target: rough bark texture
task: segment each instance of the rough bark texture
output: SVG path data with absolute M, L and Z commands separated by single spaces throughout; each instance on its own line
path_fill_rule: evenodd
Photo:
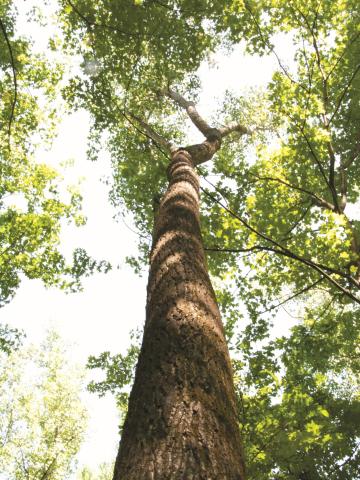
M 207 271 L 199 224 L 199 185 L 189 152 L 180 149 L 174 154 L 169 169 L 169 187 L 160 204 L 155 226 L 148 287 L 147 311 L 143 343 L 137 368 L 134 386 L 130 397 L 128 413 L 115 466 L 114 480 L 236 480 L 244 480 L 243 465 L 230 361 L 219 311 Z

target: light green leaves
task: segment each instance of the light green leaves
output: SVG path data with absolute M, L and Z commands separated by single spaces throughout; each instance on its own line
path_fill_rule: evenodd
M 42 346 L 33 346 L 10 354 L 7 358 L 3 353 L 0 371 L 0 434 L 2 449 L 0 460 L 0 470 L 5 477 L 17 480 L 28 478 L 51 478 L 55 480 L 62 480 L 70 474 L 86 428 L 86 413 L 80 399 L 80 393 L 82 382 L 82 374 L 75 366 L 68 363 L 64 348 L 57 334 L 51 331 Z
M 97 264 L 80 250 L 74 253 L 75 264 L 66 260 L 60 249 L 61 223 L 65 220 L 81 226 L 85 221 L 81 213 L 81 194 L 73 188 L 63 195 L 61 186 L 62 178 L 55 169 L 39 161 L 37 157 L 37 147 L 50 145 L 54 136 L 58 113 L 60 113 L 59 83 L 62 78 L 64 67 L 32 51 L 31 41 L 15 34 L 16 28 L 16 11 L 10 2 L 2 2 L 0 10 L 3 27 L 0 32 L 0 122 L 2 126 L 0 130 L 0 307 L 11 300 L 23 277 L 42 279 L 47 286 L 54 285 L 73 290 L 80 288 L 80 274 L 88 274 L 95 269 L 106 270 L 109 266 L 102 263 Z

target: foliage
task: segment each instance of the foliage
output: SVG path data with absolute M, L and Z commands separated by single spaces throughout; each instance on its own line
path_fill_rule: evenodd
M 14 295 L 23 277 L 42 279 L 45 285 L 58 285 L 62 288 L 73 290 L 80 288 L 80 277 L 95 270 L 106 270 L 110 267 L 104 262 L 96 263 L 81 249 L 76 250 L 70 263 L 66 259 L 59 248 L 61 225 L 65 221 L 81 225 L 86 221 L 81 212 L 81 195 L 75 188 L 69 187 L 67 192 L 62 192 L 61 178 L 54 168 L 38 161 L 36 152 L 37 146 L 49 144 L 54 136 L 57 117 L 59 83 L 63 74 L 63 67 L 33 52 L 30 40 L 17 34 L 17 15 L 11 1 L 2 1 L 0 8 L 0 122 L 2 126 L 0 130 L 0 307 L 9 302 Z
M 115 396 L 117 406 L 120 416 L 119 430 L 121 432 L 126 415 L 129 395 L 129 386 L 133 382 L 137 360 L 140 349 L 140 332 L 131 332 L 132 343 L 125 355 L 119 354 L 111 356 L 109 352 L 104 352 L 97 357 L 90 356 L 88 360 L 87 368 L 92 369 L 102 369 L 105 373 L 105 379 L 101 381 L 91 381 L 88 386 L 89 391 L 97 394 L 102 398 L 108 391 Z
M 3 352 L 9 355 L 11 351 L 16 350 L 21 346 L 24 335 L 22 331 L 12 328 L 7 324 L 2 324 L 0 327 L 0 352 Z
M 358 313 L 345 309 L 341 312 L 334 311 L 327 300 L 308 311 L 304 321 L 293 327 L 289 336 L 271 339 L 267 331 L 261 343 L 254 341 L 257 336 L 255 324 L 249 324 L 243 333 L 237 337 L 235 342 L 237 357 L 234 366 L 242 432 L 247 460 L 249 479 L 343 479 L 358 478 L 359 456 L 359 424 L 358 419 L 360 411 L 358 353 L 353 351 Z M 314 317 L 315 312 L 319 314 L 318 318 Z M 338 323 L 341 316 L 344 322 Z
M 76 367 L 68 362 L 64 348 L 58 335 L 50 331 L 45 341 L 38 347 L 32 346 L 13 352 L 8 356 L 1 354 L 2 358 L 0 370 L 0 434 L 2 449 L 0 460 L 0 469 L 4 479 L 14 480 L 47 478 L 62 480 L 68 477 L 72 471 L 74 460 L 82 441 L 86 427 L 86 413 L 79 396 L 82 387 L 83 373 Z
M 114 466 L 115 465 L 107 463 L 104 463 L 100 464 L 96 472 L 95 473 L 87 467 L 82 468 L 78 475 L 78 480 L 112 480 L 113 476 L 113 472 Z

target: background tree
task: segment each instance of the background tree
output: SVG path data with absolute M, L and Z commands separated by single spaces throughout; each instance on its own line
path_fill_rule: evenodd
M 113 476 L 113 472 L 114 466 L 115 465 L 107 463 L 104 463 L 100 464 L 95 473 L 94 471 L 93 471 L 87 467 L 85 467 L 79 472 L 78 476 L 78 480 L 111 480 Z
M 110 267 L 109 263 L 95 261 L 81 248 L 74 249 L 72 260 L 64 257 L 60 244 L 61 226 L 63 222 L 72 222 L 79 226 L 86 222 L 81 212 L 81 194 L 75 186 L 66 186 L 58 172 L 39 158 L 39 146 L 45 147 L 50 145 L 56 133 L 56 127 L 60 114 L 59 89 L 64 70 L 63 65 L 33 51 L 32 41 L 17 30 L 18 13 L 12 0 L 3 0 L 0 6 L 0 195 L 0 308 L 12 299 L 23 278 L 41 279 L 46 286 L 56 285 L 69 292 L 81 289 L 81 278 L 95 271 L 107 271 Z M 0 325 L 0 349 L 9 353 L 16 345 L 21 333 L 6 325 Z
M 67 191 L 61 185 L 61 177 L 55 169 L 41 162 L 36 155 L 37 148 L 41 145 L 49 145 L 55 134 L 59 104 L 59 85 L 64 69 L 60 63 L 56 63 L 32 51 L 31 41 L 17 32 L 17 11 L 11 0 L 4 0 L 0 6 L 0 69 L 1 73 L 0 86 L 0 292 L 0 307 L 10 301 L 19 285 L 22 277 L 42 279 L 46 286 L 56 285 L 69 290 L 79 289 L 81 276 L 91 273 L 94 269 L 105 270 L 109 267 L 105 262 L 95 262 L 80 248 L 74 251 L 72 263 L 66 259 L 59 248 L 59 238 L 62 220 L 81 225 L 86 221 L 81 212 L 81 195 L 77 189 L 69 186 Z
M 4 479 L 29 480 L 42 480 L 48 478 L 61 480 L 69 477 L 73 469 L 75 457 L 80 447 L 86 428 L 86 412 L 80 398 L 84 373 L 66 359 L 66 352 L 58 335 L 50 331 L 47 338 L 39 347 L 31 346 L 8 355 L 2 354 L 0 377 L 0 429 L 1 449 L 0 468 Z

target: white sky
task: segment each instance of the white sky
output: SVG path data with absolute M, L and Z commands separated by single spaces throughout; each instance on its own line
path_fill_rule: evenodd
M 126 350 L 129 343 L 129 331 L 142 324 L 144 317 L 146 279 L 137 277 L 124 262 L 125 256 L 136 252 L 137 237 L 122 222 L 117 223 L 112 219 L 115 212 L 107 200 L 108 188 L 100 179 L 111 174 L 108 155 L 103 151 L 95 164 L 86 160 L 86 142 L 89 125 L 88 114 L 80 111 L 63 119 L 58 136 L 51 151 L 42 155 L 39 160 L 57 164 L 69 159 L 74 159 L 74 167 L 67 170 L 66 181 L 74 182 L 80 176 L 84 178 L 81 188 L 84 199 L 84 212 L 89 220 L 83 228 L 65 227 L 61 237 L 63 248 L 68 252 L 81 245 L 94 257 L 108 259 L 115 265 L 120 265 L 120 269 L 115 269 L 106 275 L 96 274 L 84 281 L 84 292 L 68 295 L 54 289 L 45 289 L 40 281 L 24 280 L 14 300 L 1 310 L 1 321 L 25 330 L 29 341 L 38 343 L 49 327 L 55 327 L 68 343 L 73 345 L 70 351 L 74 361 L 85 363 L 89 355 L 109 350 L 115 353 Z M 242 48 L 238 48 L 229 57 L 220 54 L 213 57 L 214 68 L 204 65 L 199 69 L 204 91 L 198 109 L 209 116 L 212 107 L 216 107 L 215 99 L 219 99 L 227 88 L 238 92 L 247 87 L 265 85 L 270 79 L 273 71 L 277 66 L 276 59 L 244 56 Z M 116 455 L 118 440 L 117 427 L 118 423 L 115 401 L 111 398 L 99 399 L 93 394 L 83 394 L 90 414 L 89 429 L 78 459 L 80 465 L 95 467 L 103 461 L 112 461 Z M 278 42 L 277 53 L 287 62 L 291 53 L 289 43 L 280 37 Z M 18 1 L 19 7 L 24 5 L 22 1 Z

